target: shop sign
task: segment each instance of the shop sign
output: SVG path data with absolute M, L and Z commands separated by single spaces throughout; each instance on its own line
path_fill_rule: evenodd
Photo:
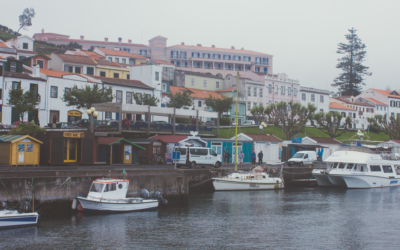
M 77 111 L 68 111 L 68 116 L 79 116 L 80 117 L 82 115 L 81 112 Z
M 154 141 L 153 146 L 161 146 L 162 145 L 161 142 L 155 142 Z
M 64 132 L 63 135 L 63 137 L 74 138 L 84 138 L 84 132 Z

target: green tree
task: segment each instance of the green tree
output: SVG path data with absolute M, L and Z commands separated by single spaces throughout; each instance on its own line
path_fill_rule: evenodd
M 19 123 L 17 127 L 12 129 L 9 133 L 8 131 L 8 135 L 30 135 L 35 133 L 44 132 L 47 130 L 43 129 L 36 125 L 31 123 Z
M 282 129 L 286 135 L 286 139 L 290 139 L 297 133 L 301 132 L 307 121 L 311 119 L 313 113 L 315 112 L 316 108 L 314 105 L 310 104 L 309 103 L 307 107 L 303 106 L 299 103 L 291 101 L 287 103 L 282 101 L 276 104 L 272 104 L 265 108 L 265 109 L 261 106 L 255 107 L 251 110 L 251 114 L 260 122 L 264 122 L 268 124 L 272 124 L 277 127 L 282 127 Z
M 9 98 L 8 101 L 8 105 L 12 105 L 14 110 L 18 115 L 19 116 L 21 121 L 23 121 L 24 116 L 25 112 L 29 112 L 27 113 L 33 112 L 38 104 L 38 97 L 33 89 L 25 92 L 24 91 L 21 87 L 21 83 L 19 83 L 16 89 L 11 89 L 8 94 Z
M 356 96 L 362 91 L 361 86 L 366 84 L 363 81 L 363 76 L 369 76 L 373 74 L 367 71 L 370 68 L 363 65 L 362 64 L 366 55 L 365 47 L 366 47 L 356 33 L 357 30 L 353 28 L 349 30 L 350 34 L 345 35 L 346 39 L 348 40 L 348 44 L 342 43 L 338 43 L 338 49 L 337 53 L 345 55 L 343 57 L 338 59 L 338 63 L 335 67 L 342 70 L 339 76 L 334 79 L 334 83 L 330 86 L 338 87 L 339 91 L 344 95 L 351 95 Z
M 33 8 L 25 8 L 23 12 L 19 17 L 20 26 L 17 32 L 18 33 L 21 29 L 22 28 L 26 29 L 27 27 L 32 26 L 32 18 L 36 17 L 35 16 L 35 12 Z
M 400 116 L 394 117 L 396 116 L 391 116 L 388 118 L 386 114 L 384 115 L 376 115 L 376 116 L 372 118 L 368 118 L 369 123 L 374 125 L 375 126 L 377 125 L 385 134 L 389 135 L 390 139 L 393 139 L 400 140 Z
M 212 111 L 218 112 L 220 118 L 222 115 L 222 113 L 227 112 L 232 108 L 233 99 L 232 97 L 226 98 L 228 97 L 217 98 L 213 98 L 210 94 L 210 97 L 205 100 L 205 102 L 206 106 L 210 107 L 214 110 Z
M 90 109 L 94 103 L 99 103 L 112 102 L 114 97 L 112 94 L 112 89 L 111 87 L 99 89 L 98 85 L 94 83 L 93 87 L 87 85 L 84 87 L 79 87 L 76 85 L 73 86 L 70 91 L 64 91 L 64 95 L 61 99 L 68 104 L 66 106 L 75 106 L 79 109 Z
M 140 93 L 134 93 L 133 96 L 135 101 L 137 105 L 142 105 L 157 106 L 158 98 L 156 98 L 153 94 L 153 96 L 145 94 L 144 95 Z
M 338 137 L 346 132 L 352 120 L 350 116 L 347 116 L 344 123 L 341 126 L 340 124 L 343 116 L 338 112 L 329 113 L 331 112 L 325 113 L 321 112 L 319 113 L 313 114 L 311 122 L 314 127 L 325 133 L 331 137 L 329 138 L 334 138 Z M 341 131 L 338 129 L 342 129 Z
M 193 98 L 190 97 L 191 93 L 187 92 L 178 92 L 174 95 L 171 95 L 171 99 L 170 100 L 167 104 L 167 108 L 168 107 L 182 108 L 184 106 L 191 106 L 193 101 Z

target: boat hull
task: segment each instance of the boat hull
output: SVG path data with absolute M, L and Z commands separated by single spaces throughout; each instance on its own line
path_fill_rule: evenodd
M 218 191 L 223 191 L 244 190 L 263 190 L 280 189 L 284 188 L 284 186 L 283 182 L 277 179 L 277 180 L 260 181 L 250 181 L 252 180 L 246 181 L 241 181 L 229 180 L 221 178 L 213 178 L 213 185 L 215 190 Z M 279 182 L 278 184 L 277 181 L 278 180 Z
M 374 188 L 387 187 L 400 186 L 400 178 L 391 178 L 375 176 L 363 175 L 346 175 L 348 176 L 343 176 L 343 178 L 348 188 Z
M 37 225 L 39 215 L 35 212 L 31 213 L 24 213 L 18 214 L 20 213 L 6 214 L 0 213 L 0 229 L 4 228 L 17 227 L 29 226 L 33 226 Z
M 126 203 L 108 202 L 92 200 L 81 198 L 77 197 L 79 198 L 77 198 L 85 211 L 89 211 L 110 212 L 129 212 L 138 211 L 153 210 L 158 208 L 158 200 L 144 200 L 143 202 L 133 203 Z
M 328 177 L 330 182 L 335 186 L 346 187 L 346 182 L 344 180 L 342 176 L 333 175 L 330 173 L 326 175 L 328 176 L 326 177 Z
M 327 173 L 315 172 L 313 170 L 313 175 L 317 181 L 318 185 L 322 187 L 330 187 L 334 186 L 328 177 L 328 175 Z

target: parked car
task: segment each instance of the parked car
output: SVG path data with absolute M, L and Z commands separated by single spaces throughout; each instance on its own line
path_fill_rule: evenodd
M 307 164 L 313 164 L 313 162 L 317 160 L 316 152 L 314 151 L 298 151 L 293 157 L 288 160 L 288 164 L 289 166 L 294 165 L 298 165 L 303 166 Z
M 177 167 L 179 168 L 182 166 L 187 166 L 191 168 L 196 168 L 197 164 L 202 167 L 208 166 L 212 166 L 218 169 L 221 165 L 221 158 L 213 149 L 202 147 L 175 147 L 172 151 L 180 151 L 180 158 L 177 163 Z
M 81 128 L 75 125 L 70 124 L 66 122 L 59 122 L 57 123 L 56 124 L 56 128 L 59 129 L 76 129 Z
M 253 120 L 249 120 L 245 121 L 242 125 L 246 126 L 251 125 L 255 125 L 255 121 Z
M 89 128 L 90 124 L 90 119 L 80 119 L 82 120 L 78 120 L 75 125 L 81 127 L 85 128 Z M 95 119 L 93 121 L 93 125 L 94 129 L 98 126 L 106 123 L 106 121 L 103 121 Z
M 117 120 L 111 120 L 109 121 L 103 122 L 102 124 L 97 126 L 96 129 L 99 130 L 106 130 L 110 131 L 111 130 L 118 130 L 119 128 L 119 121 Z

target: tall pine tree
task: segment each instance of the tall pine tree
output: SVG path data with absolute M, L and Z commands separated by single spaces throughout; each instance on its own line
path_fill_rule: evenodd
M 362 92 L 361 85 L 365 85 L 364 81 L 363 76 L 369 76 L 373 74 L 367 70 L 370 68 L 361 64 L 364 60 L 366 53 L 365 49 L 366 47 L 356 33 L 357 30 L 353 28 L 349 30 L 350 34 L 345 35 L 346 39 L 348 40 L 348 44 L 342 43 L 338 43 L 338 49 L 337 53 L 345 55 L 343 57 L 338 59 L 338 63 L 335 67 L 343 71 L 339 76 L 334 79 L 334 83 L 330 86 L 338 87 L 338 88 L 342 95 L 351 95 L 356 96 Z

